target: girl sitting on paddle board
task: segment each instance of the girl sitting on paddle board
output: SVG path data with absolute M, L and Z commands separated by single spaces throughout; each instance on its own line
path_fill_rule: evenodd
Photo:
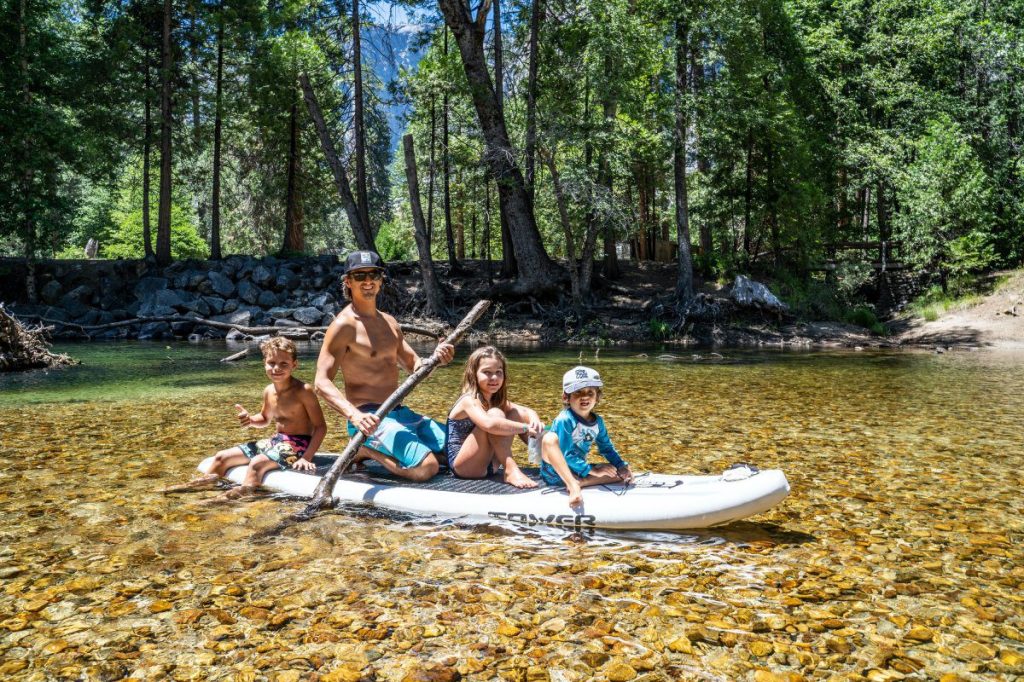
M 534 410 L 510 401 L 507 395 L 507 367 L 504 355 L 491 345 L 475 350 L 467 360 L 462 383 L 462 394 L 448 414 L 446 449 L 449 467 L 460 478 L 483 478 L 493 473 L 497 467 L 504 467 L 504 481 L 519 488 L 532 488 L 538 485 L 521 471 L 512 456 L 512 439 L 518 435 L 525 441 L 529 436 L 540 437 L 545 427 Z
M 577 507 L 582 504 L 582 487 L 614 483 L 631 483 L 633 474 L 612 443 L 602 418 L 593 412 L 601 398 L 603 383 L 598 372 L 588 367 L 578 366 L 564 373 L 562 398 L 565 408 L 553 421 L 550 428 L 543 438 L 541 452 L 542 459 L 541 476 L 550 486 L 564 485 L 568 490 L 570 507 Z M 588 463 L 587 458 L 594 444 L 609 463 L 594 465 Z

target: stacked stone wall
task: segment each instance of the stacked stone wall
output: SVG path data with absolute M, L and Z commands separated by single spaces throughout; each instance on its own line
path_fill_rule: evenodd
M 26 299 L 25 285 L 27 269 L 23 260 L 13 259 L 0 260 L 0 272 L 3 276 L 0 298 L 19 318 L 54 320 L 85 328 L 141 318 L 196 317 L 244 327 L 275 327 L 326 326 L 345 304 L 339 283 L 343 267 L 334 256 L 287 259 L 232 256 L 220 261 L 178 261 L 163 269 L 149 261 L 71 260 L 39 261 L 35 268 L 39 302 L 31 305 Z M 225 336 L 225 330 L 189 321 L 144 321 L 134 325 L 117 326 L 88 333 L 94 339 L 136 338 L 141 339 L 183 338 L 193 336 L 216 338 Z M 54 337 L 81 337 L 81 330 L 69 325 L 57 325 Z

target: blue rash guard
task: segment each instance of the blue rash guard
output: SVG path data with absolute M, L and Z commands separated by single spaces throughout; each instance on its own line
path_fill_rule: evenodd
M 610 439 L 603 420 L 600 416 L 594 415 L 591 421 L 584 420 L 567 407 L 553 420 L 549 430 L 558 436 L 560 448 L 571 471 L 579 478 L 585 478 L 590 472 L 592 467 L 587 461 L 592 445 L 596 443 L 599 452 L 607 461 L 618 469 L 627 465 L 616 450 Z M 549 485 L 565 485 L 551 464 L 543 462 L 541 466 L 541 475 Z

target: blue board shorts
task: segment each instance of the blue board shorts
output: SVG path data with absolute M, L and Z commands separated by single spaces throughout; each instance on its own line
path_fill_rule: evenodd
M 444 427 L 437 421 L 420 415 L 405 406 L 398 406 L 382 419 L 376 431 L 363 442 L 365 446 L 394 459 L 404 468 L 416 467 L 431 453 L 444 451 L 446 435 Z M 361 412 L 373 412 L 380 406 L 375 404 L 366 404 L 358 407 Z M 349 437 L 357 435 L 358 429 L 349 421 L 347 427 Z

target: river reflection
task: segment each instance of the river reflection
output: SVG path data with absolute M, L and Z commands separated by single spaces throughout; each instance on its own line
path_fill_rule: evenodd
M 659 351 L 584 352 L 607 382 L 602 412 L 615 443 L 637 471 L 717 472 L 737 460 L 785 470 L 794 492 L 770 513 L 720 529 L 672 533 L 606 532 L 573 535 L 564 530 L 398 515 L 358 505 L 328 513 L 266 541 L 255 539 L 302 503 L 270 496 L 213 509 L 197 503 L 211 493 L 166 498 L 153 491 L 189 476 L 200 458 L 241 439 L 230 408 L 236 401 L 256 409 L 265 379 L 258 361 L 222 366 L 223 346 L 125 344 L 63 347 L 85 364 L 59 372 L 0 377 L 0 507 L 6 524 L 0 532 L 0 679 L 446 680 L 451 679 L 570 680 L 1015 679 L 1024 673 L 1024 551 L 1022 543 L 1024 356 L 1004 353 L 723 353 L 724 357 L 658 359 Z M 560 374 L 579 360 L 578 349 L 511 353 L 511 396 L 550 418 L 559 410 Z M 461 368 L 440 369 L 408 402 L 416 409 L 441 417 L 457 396 Z M 311 379 L 315 349 L 305 348 L 298 376 Z M 341 450 L 341 424 L 332 417 L 327 449 Z

